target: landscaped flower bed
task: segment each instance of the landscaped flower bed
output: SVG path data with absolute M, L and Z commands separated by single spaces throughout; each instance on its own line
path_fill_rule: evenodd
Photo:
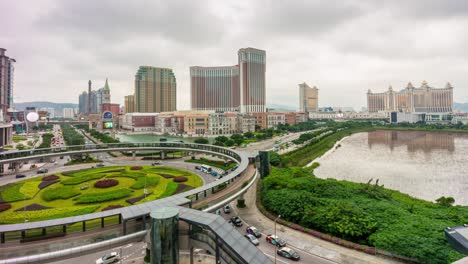
M 178 183 L 185 182 L 188 180 L 186 177 L 182 176 L 178 176 L 177 178 L 176 176 L 173 180 L 173 181 Z
M 54 181 L 59 179 L 59 176 L 55 175 L 49 175 L 44 177 L 43 176 L 42 181 Z
M 106 207 L 101 210 L 101 211 L 105 211 L 115 209 L 125 207 L 122 205 L 110 205 Z
M 11 204 L 7 203 L 4 203 L 0 204 L 0 212 L 2 212 L 7 210 L 11 208 Z
M 94 187 L 99 188 L 107 188 L 115 186 L 119 184 L 119 181 L 114 179 L 106 179 L 98 181 L 94 184 Z
M 29 222 L 35 221 L 66 217 L 99 211 L 115 209 L 121 206 L 128 206 L 135 203 L 142 203 L 166 197 L 189 189 L 198 187 L 202 185 L 202 179 L 195 174 L 184 170 L 163 166 L 133 166 L 142 168 L 137 170 L 131 170 L 132 166 L 114 166 L 110 167 L 78 170 L 41 177 L 28 179 L 5 185 L 0 187 L 0 205 L 3 211 L 0 210 L 0 224 L 19 223 L 24 222 L 25 215 Z M 181 177 L 187 179 L 183 184 L 172 181 L 177 177 Z M 110 188 L 99 188 L 98 186 L 111 186 L 115 186 Z M 15 212 L 19 207 L 21 212 Z M 147 193 L 145 198 L 144 189 Z M 29 206 L 24 208 L 25 204 Z
M 132 170 L 142 170 L 142 166 L 133 166 L 129 169 Z

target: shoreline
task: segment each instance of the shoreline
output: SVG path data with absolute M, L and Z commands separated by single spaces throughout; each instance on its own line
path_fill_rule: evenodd
M 305 167 L 309 167 L 312 166 L 313 163 L 318 162 L 323 158 L 324 158 L 329 155 L 335 150 L 336 150 L 338 145 L 342 143 L 345 139 L 349 138 L 351 135 L 350 136 L 346 136 L 341 139 L 335 143 L 333 147 L 328 150 L 322 155 L 318 157 L 306 165 Z M 360 131 L 359 133 L 361 133 Z M 354 135 L 353 133 L 352 135 Z

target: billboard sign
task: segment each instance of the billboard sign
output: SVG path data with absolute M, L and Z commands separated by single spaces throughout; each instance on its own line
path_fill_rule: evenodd
M 112 120 L 113 116 L 113 114 L 111 112 L 107 111 L 105 111 L 102 116 L 103 120 Z

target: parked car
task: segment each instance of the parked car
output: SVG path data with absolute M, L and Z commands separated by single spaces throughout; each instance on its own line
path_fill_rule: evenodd
M 215 171 L 212 171 L 211 174 L 212 176 L 217 177 L 218 175 L 219 174 Z
M 220 215 L 221 215 L 221 210 L 219 209 L 218 208 L 215 212 L 215 214 Z
M 230 204 L 229 206 L 228 204 L 224 206 L 223 209 L 224 213 L 229 214 L 231 211 Z
M 58 158 L 62 159 L 65 157 L 61 156 Z
M 259 237 L 261 237 L 261 233 L 260 232 L 256 227 L 252 226 L 248 227 L 247 226 L 246 232 L 249 234 L 253 235 L 258 238 Z
M 201 170 L 201 166 L 195 166 L 196 171 L 197 170 Z
M 234 216 L 236 217 L 232 217 L 229 221 L 229 223 L 231 223 L 236 226 L 239 227 L 243 225 L 242 221 L 241 220 L 238 216 Z
M 161 165 L 161 162 L 159 161 L 154 161 L 154 163 L 153 161 L 151 165 L 153 166 L 160 165 Z
M 48 172 L 48 169 L 44 168 L 40 168 L 37 172 L 37 174 L 46 173 Z
M 18 174 L 17 173 L 16 178 L 23 178 L 27 176 L 23 174 L 22 174 Z
M 102 163 L 99 163 L 95 166 L 98 167 L 103 167 L 106 166 Z
M 258 240 L 255 236 L 250 234 L 247 234 L 243 236 L 246 237 L 250 242 L 256 246 L 257 246 L 259 245 L 259 241 Z
M 273 235 L 267 235 L 266 238 L 267 243 L 269 243 L 277 246 L 278 247 L 284 247 L 286 246 L 286 242 L 282 239 L 277 236 Z
M 96 264 L 106 264 L 113 263 L 119 260 L 119 256 L 117 252 L 112 252 L 109 254 L 105 255 L 102 257 L 96 260 Z
M 283 247 L 277 250 L 277 254 L 283 257 L 297 261 L 301 258 L 300 257 L 297 253 L 297 252 L 292 249 L 291 249 L 287 247 Z

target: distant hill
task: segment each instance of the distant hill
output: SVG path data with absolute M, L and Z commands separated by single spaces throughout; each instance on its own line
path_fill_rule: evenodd
M 454 102 L 454 111 L 457 111 L 468 112 L 468 103 L 458 103 Z
M 44 108 L 53 108 L 55 109 L 55 113 L 60 116 L 62 113 L 64 108 L 77 108 L 79 104 L 67 103 L 57 103 L 42 101 L 34 101 L 32 102 L 23 102 L 19 103 L 15 102 L 14 104 L 14 108 L 19 111 L 23 111 L 27 107 L 36 107 L 37 109 Z

